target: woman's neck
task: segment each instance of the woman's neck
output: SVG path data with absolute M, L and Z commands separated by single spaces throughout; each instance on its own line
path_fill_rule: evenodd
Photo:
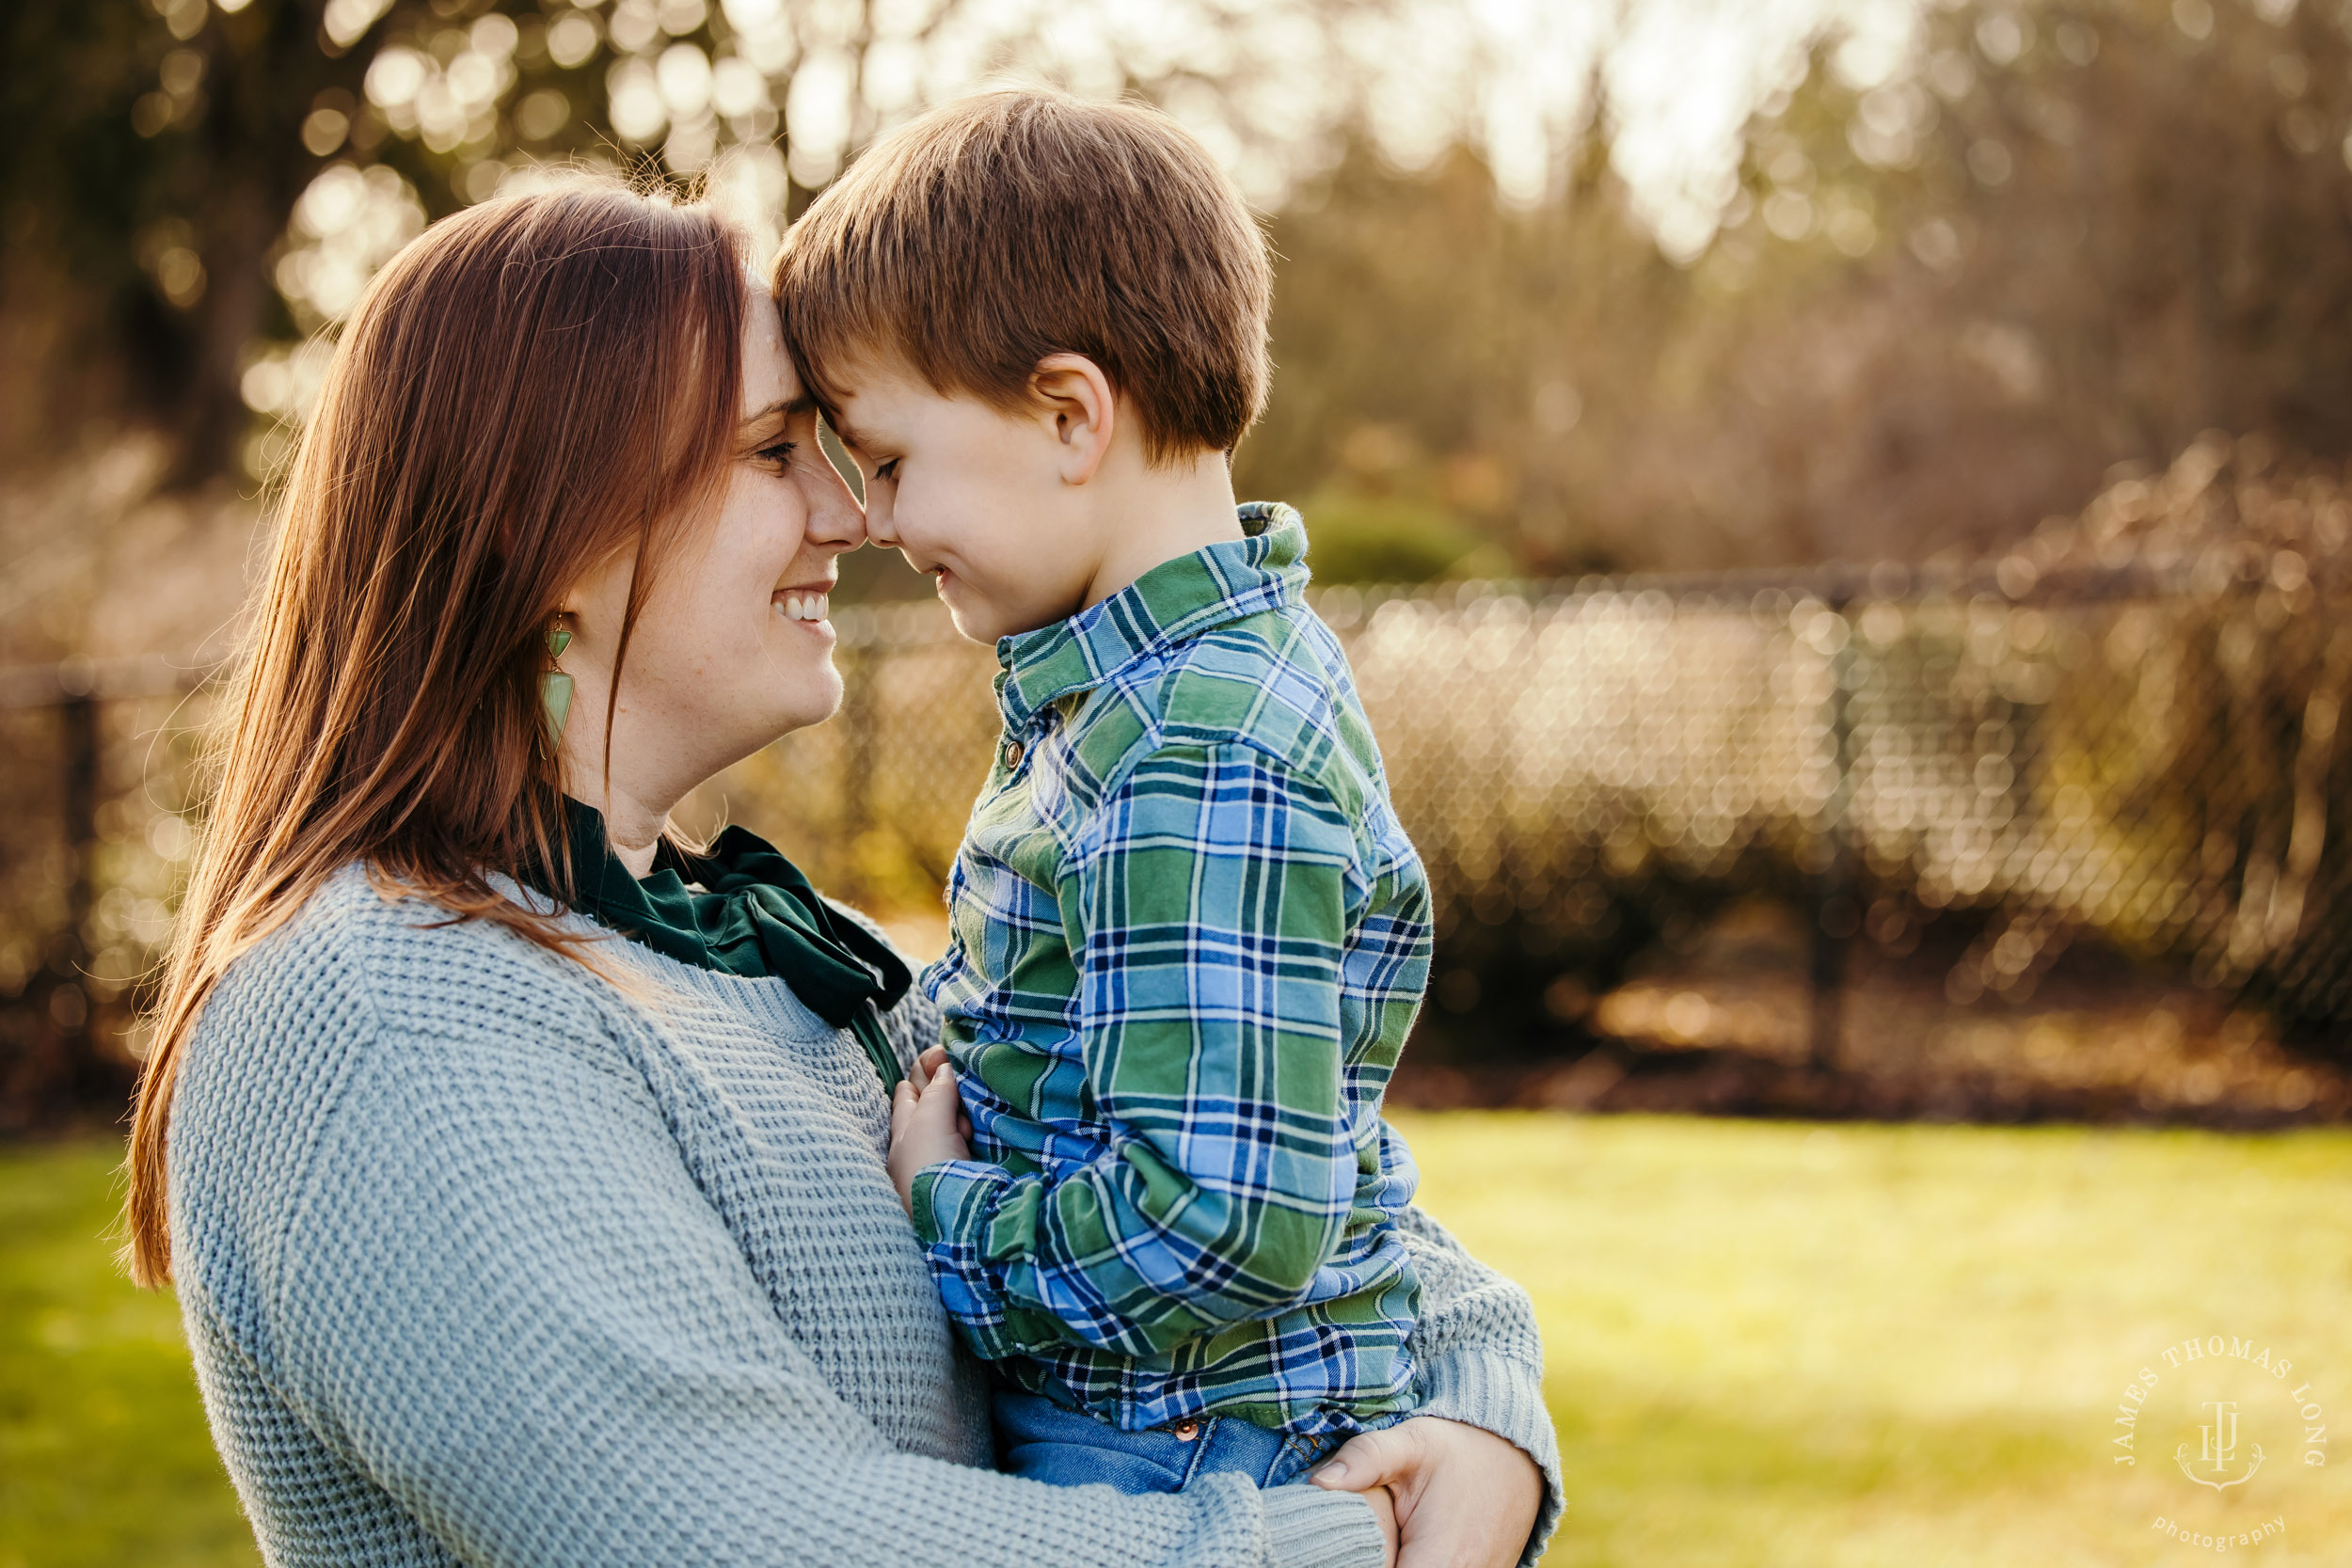
M 660 839 L 668 818 L 669 800 L 657 804 L 636 799 L 620 780 L 602 781 L 601 786 L 582 786 L 567 783 L 565 792 L 580 802 L 598 811 L 603 818 L 608 845 L 614 857 L 636 878 L 641 879 L 650 874 Z

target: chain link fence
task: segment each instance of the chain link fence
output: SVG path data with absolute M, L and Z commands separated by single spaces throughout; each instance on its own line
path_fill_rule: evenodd
M 1979 929 L 1949 975 L 1953 1001 L 2022 993 L 2082 933 L 2322 1028 L 2352 1019 L 2352 912 L 2337 730 L 2352 657 L 2344 595 L 2315 580 L 2300 557 L 2240 551 L 2161 569 L 2144 565 L 2030 581 L 2014 564 L 1941 574 L 1899 567 L 1797 577 L 1316 591 L 1312 602 L 1343 641 L 1391 771 L 1392 793 L 1434 882 L 1448 975 L 1512 946 L 1539 991 L 1569 974 L 1590 994 L 1681 909 L 1737 889 L 1779 888 L 1804 901 L 1831 943 L 1859 935 L 1899 950 L 1945 911 L 1978 915 Z M 942 610 L 928 604 L 842 612 L 846 713 L 736 769 L 725 788 L 751 818 L 777 824 L 820 883 L 889 908 L 935 899 L 996 735 L 989 651 L 958 641 Z
M 2269 1012 L 2288 1037 L 2331 1049 L 2352 1014 L 2352 844 L 2341 721 L 2352 673 L 2352 585 L 2343 573 L 2352 505 L 2332 475 L 2281 476 L 2226 444 L 2207 444 L 2154 480 L 2123 482 L 2087 512 L 1990 564 L 1547 584 L 1315 589 L 1311 602 L 1343 639 L 1389 766 L 1396 805 L 1428 865 L 1440 922 L 1436 1015 L 1471 1020 L 1474 1037 L 1502 1050 L 1531 1028 L 1570 1032 L 1661 937 L 1759 891 L 1801 908 L 1810 937 L 1813 1059 L 1834 1063 L 1848 943 L 1904 955 L 1937 927 L 1949 1003 L 2023 997 L 2082 938 Z M 0 884 L 8 903 L 0 942 L 0 1104 L 59 1077 L 25 1065 L 75 1044 L 124 1038 L 191 839 L 188 727 L 203 716 L 198 676 L 155 660 L 22 672 L 0 681 Z M 729 770 L 685 816 L 729 815 L 776 837 L 822 887 L 882 912 L 937 914 L 940 890 L 997 734 L 992 652 L 960 640 L 937 604 L 886 604 L 838 611 L 845 711 Z

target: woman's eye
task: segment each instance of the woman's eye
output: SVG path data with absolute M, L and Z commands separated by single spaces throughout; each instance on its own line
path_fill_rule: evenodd
M 755 454 L 762 460 L 781 466 L 787 465 L 798 445 L 796 441 L 780 441 L 759 449 Z
M 877 465 L 873 474 L 877 480 L 895 480 L 901 459 L 891 459 Z

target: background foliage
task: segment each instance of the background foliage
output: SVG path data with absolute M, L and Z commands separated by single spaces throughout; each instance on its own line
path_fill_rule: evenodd
M 1827 561 L 2041 561 L 2135 486 L 2155 486 L 2218 428 L 2328 486 L 2342 473 L 2352 377 L 2352 35 L 2344 8 L 2296 0 L 1804 0 L 1721 11 L 1663 0 L 1466 8 L 1440 0 L 1179 0 L 1168 5 L 955 0 L 19 0 L 0 21 L 12 70 L 0 95 L 0 667 L 50 672 L 0 690 L 0 1103 L 107 1103 L 201 790 L 182 767 L 190 671 L 225 652 L 259 538 L 260 484 L 284 456 L 344 314 L 374 266 L 433 218 L 571 162 L 713 191 L 745 214 L 762 245 L 874 134 L 930 102 L 1008 73 L 1156 98 L 1199 131 L 1261 204 L 1279 260 L 1274 404 L 1239 455 L 1239 486 L 1308 505 L 1325 583 L 1571 578 L 1588 572 L 1805 570 Z M 1749 882 L 1685 877 L 1669 852 L 1587 880 L 1616 921 L 1579 988 L 1596 996 L 1743 890 L 1792 896 L 1808 872 L 1788 848 Z M 1452 936 L 1459 995 L 1513 996 L 1534 1028 L 1558 1022 L 1538 928 L 1464 920 Z M 2287 816 L 2240 834 L 2214 875 L 2222 906 L 2257 901 L 2292 837 L 2302 746 L 2261 751 Z M 2323 643 L 2297 632 L 2311 675 L 2270 705 L 2274 740 L 2337 678 Z M 867 835 L 844 891 L 900 892 L 922 868 Z M 892 557 L 852 556 L 845 599 L 921 593 Z M 2218 699 L 2163 732 L 2191 758 L 2224 745 Z M 2183 625 L 2175 653 L 2216 671 L 2226 641 Z M 1537 862 L 1599 850 L 1531 820 Z M 2195 825 L 2149 817 L 2136 830 L 2153 845 Z M 1713 142 L 1660 132 L 1700 119 L 1729 129 Z M 2133 951 L 2182 952 L 2179 942 L 2120 931 Z

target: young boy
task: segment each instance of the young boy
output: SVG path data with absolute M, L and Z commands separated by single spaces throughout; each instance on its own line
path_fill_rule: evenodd
M 889 1163 L 959 1333 L 1001 1372 L 995 1413 L 1004 1466 L 1049 1481 L 1173 1492 L 1204 1472 L 1243 1471 L 1263 1486 L 1295 1480 L 1349 1437 L 1411 1413 L 1418 1282 L 1394 1223 L 1417 1184 L 1410 1158 L 1380 1120 L 1380 1100 L 1427 980 L 1431 911 L 1422 865 L 1392 813 L 1382 766 L 1341 647 L 1304 602 L 1306 534 L 1287 507 L 1234 504 L 1228 465 L 1264 398 L 1270 273 L 1263 240 L 1237 194 L 1195 141 L 1157 112 L 1020 90 L 957 102 L 884 139 L 813 205 L 790 232 L 774 277 L 791 355 L 866 475 L 868 532 L 931 576 L 963 634 L 997 644 L 1004 734 L 949 881 L 952 946 L 923 980 L 944 1013 L 946 1069 L 899 1092 Z

